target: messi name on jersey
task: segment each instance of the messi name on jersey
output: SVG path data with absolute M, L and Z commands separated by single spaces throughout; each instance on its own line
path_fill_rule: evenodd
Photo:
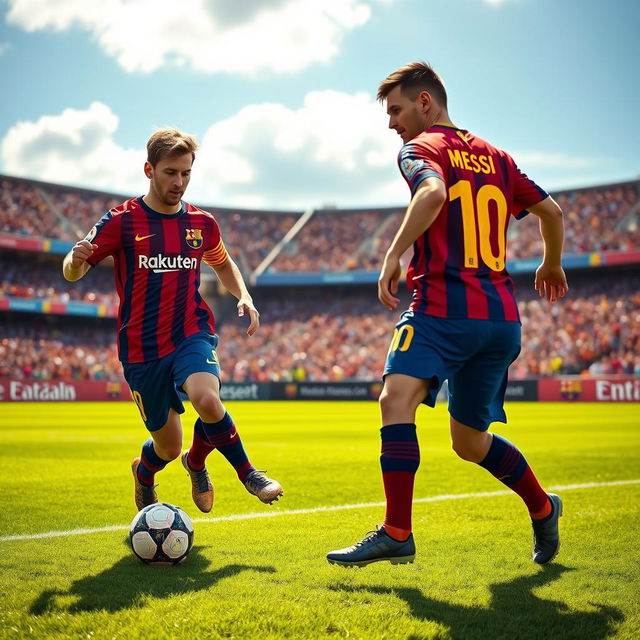
M 138 267 L 141 269 L 149 269 L 157 273 L 176 271 L 183 269 L 198 269 L 198 259 L 195 257 L 191 257 L 180 255 L 164 255 L 160 253 L 154 256 L 138 255 Z
M 496 171 L 493 158 L 491 155 L 476 154 L 449 148 L 447 150 L 450 160 L 452 166 L 461 169 L 465 169 L 477 173 L 492 174 L 496 174 Z

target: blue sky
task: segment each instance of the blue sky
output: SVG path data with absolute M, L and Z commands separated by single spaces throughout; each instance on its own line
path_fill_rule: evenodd
M 145 142 L 156 126 L 174 125 L 196 135 L 201 144 L 187 198 L 201 204 L 288 209 L 334 204 L 345 207 L 405 204 L 409 194 L 394 161 L 401 141 L 388 127 L 383 107 L 374 102 L 377 85 L 387 74 L 406 62 L 427 59 L 445 79 L 453 121 L 511 152 L 524 170 L 543 187 L 554 189 L 619 181 L 637 177 L 640 171 L 636 148 L 640 133 L 637 114 L 640 6 L 638 0 L 366 0 L 106 0 L 96 3 L 74 0 L 0 0 L 0 72 L 4 89 L 0 104 L 0 171 L 4 173 L 129 194 L 145 193 L 147 184 L 142 172 Z

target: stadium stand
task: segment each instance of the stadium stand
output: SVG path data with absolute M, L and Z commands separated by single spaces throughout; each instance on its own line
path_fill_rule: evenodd
M 95 320 L 88 326 L 86 320 L 81 318 L 13 313 L 2 313 L 0 317 L 0 377 L 34 380 L 122 380 L 122 368 L 118 359 L 114 338 L 116 328 L 115 321 Z
M 285 246 L 269 269 L 275 272 L 300 271 L 305 272 L 338 272 L 358 269 L 367 270 L 378 269 L 386 244 L 380 240 L 385 239 L 385 232 L 393 233 L 396 228 L 390 225 L 402 216 L 404 209 L 396 208 L 391 209 L 369 210 L 318 210 L 297 236 Z
M 275 272 L 337 272 L 357 269 L 376 270 L 390 237 L 399 224 L 404 212 L 402 207 L 374 209 L 317 209 L 299 232 L 287 242 L 268 268 Z M 0 176 L 0 233 L 10 233 L 75 241 L 86 233 L 104 212 L 128 197 Z M 562 191 L 553 194 L 565 212 L 567 222 L 566 253 L 580 253 L 611 250 L 623 251 L 640 249 L 640 181 Z M 225 242 L 239 259 L 240 266 L 246 272 L 255 270 L 292 228 L 303 212 L 269 211 L 255 211 L 202 206 L 215 214 L 221 225 Z M 522 259 L 540 255 L 541 248 L 535 217 L 528 216 L 523 220 L 510 225 L 510 259 Z
M 593 251 L 627 251 L 640 248 L 640 226 L 638 222 L 640 195 L 640 183 L 634 182 L 624 184 L 561 192 L 553 194 L 564 213 L 566 224 L 565 253 L 583 253 Z M 542 247 L 536 218 L 530 215 L 510 227 L 509 247 L 511 259 L 518 259 L 541 255 Z
M 121 371 L 115 348 L 115 319 L 64 315 L 69 310 L 49 307 L 48 303 L 81 302 L 112 307 L 116 302 L 112 270 L 99 268 L 77 283 L 67 283 L 59 273 L 63 250 L 46 248 L 55 241 L 66 241 L 64 252 L 107 210 L 125 197 L 0 176 L 0 242 L 0 303 L 0 376 L 30 379 L 121 380 Z M 566 300 L 551 308 L 534 296 L 531 273 L 516 274 L 523 328 L 523 352 L 510 371 L 514 378 L 576 374 L 640 374 L 640 294 L 637 287 L 640 240 L 638 220 L 640 207 L 639 182 L 555 193 L 567 216 L 567 251 L 574 252 L 612 251 L 621 253 L 626 266 L 575 269 L 569 274 L 571 290 Z M 218 319 L 224 380 L 233 381 L 329 381 L 378 380 L 383 364 L 395 315 L 384 310 L 376 300 L 375 285 L 258 287 L 253 291 L 261 313 L 262 326 L 257 334 L 247 340 L 244 324 L 235 319 L 235 306 L 228 298 L 215 298 L 213 305 Z M 359 270 L 375 274 L 386 246 L 405 209 L 396 208 L 344 210 L 324 209 L 311 212 L 257 211 L 205 207 L 215 212 L 227 243 L 247 277 L 261 267 L 272 273 L 302 272 L 335 274 Z M 535 219 L 526 219 L 510 226 L 512 257 L 521 260 L 535 257 L 539 251 Z M 18 250 L 8 240 L 15 238 L 48 238 L 37 251 Z M 23 306 L 13 302 L 44 301 L 36 313 L 25 313 Z
M 107 194 L 89 190 L 66 187 L 0 175 L 0 233 L 5 233 L 58 239 L 74 242 L 83 237 L 102 215 L 131 196 Z M 300 216 L 302 212 L 272 211 L 255 211 L 225 208 L 202 207 L 213 212 L 222 227 L 224 240 L 245 272 L 254 270 L 285 235 Z
M 249 339 L 245 334 L 245 325 L 229 313 L 219 321 L 220 353 L 224 380 L 239 382 L 254 381 L 336 381 L 377 380 L 380 376 L 396 314 L 385 311 L 377 301 L 373 289 L 355 292 L 343 288 L 328 296 L 312 292 L 304 294 L 291 290 L 274 297 L 264 292 L 256 296 L 262 323 L 260 330 Z M 533 376 L 547 377 L 562 374 L 640 374 L 640 296 L 633 272 L 616 270 L 612 273 L 574 275 L 570 296 L 556 306 L 550 306 L 530 293 L 526 295 L 524 282 L 520 283 L 521 301 L 519 305 L 523 324 L 523 351 L 511 370 L 511 378 L 518 379 Z M 54 379 L 69 371 L 62 360 L 68 356 L 75 367 L 72 375 L 87 379 L 116 379 L 120 371 L 114 347 L 115 322 L 103 320 L 99 326 L 69 324 L 69 317 L 27 317 L 22 314 L 1 313 L 0 318 L 0 359 L 3 363 L 0 374 L 27 378 Z M 83 367 L 79 361 L 81 353 L 88 359 Z M 528 277 L 526 287 L 532 288 Z
M 20 252 L 2 252 L 0 256 L 0 272 L 2 276 L 0 283 L 0 296 L 28 299 L 40 299 L 52 302 L 62 302 L 75 301 L 107 305 L 117 304 L 118 299 L 114 289 L 114 277 L 111 269 L 95 268 L 90 277 L 84 278 L 74 284 L 58 277 L 61 261 L 59 256 L 48 254 L 43 255 Z

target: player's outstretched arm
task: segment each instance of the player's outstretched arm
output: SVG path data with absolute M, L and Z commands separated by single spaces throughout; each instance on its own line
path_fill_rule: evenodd
M 544 255 L 542 264 L 537 269 L 534 283 L 534 287 L 541 297 L 545 298 L 552 303 L 565 296 L 568 291 L 567 280 L 561 264 L 564 235 L 564 228 L 562 211 L 558 204 L 550 196 L 539 203 L 527 209 L 539 218 L 540 230 L 544 246 Z
M 71 281 L 76 281 L 83 277 L 90 268 L 90 266 L 86 261 L 94 252 L 99 246 L 86 240 L 81 240 L 75 244 L 71 251 L 65 257 L 63 263 L 63 274 L 66 280 Z
M 253 335 L 260 325 L 259 314 L 248 291 L 241 273 L 235 262 L 229 256 L 223 264 L 213 266 L 217 276 L 223 286 L 238 299 L 237 307 L 239 318 L 249 313 L 250 323 L 246 333 L 250 336 Z
M 444 182 L 438 178 L 430 177 L 422 182 L 413 196 L 402 223 L 385 256 L 378 281 L 378 295 L 380 302 L 390 310 L 394 310 L 400 301 L 397 297 L 398 283 L 401 274 L 400 259 L 403 253 L 412 245 L 415 240 L 429 228 L 439 213 L 446 199 L 446 190 Z

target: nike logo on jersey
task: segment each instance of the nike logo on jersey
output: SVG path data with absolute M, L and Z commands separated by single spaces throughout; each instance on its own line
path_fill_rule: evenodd
M 143 236 L 141 236 L 138 234 L 137 233 L 134 240 L 138 242 L 147 239 L 156 235 L 158 234 L 151 234 Z
M 208 359 L 205 361 L 209 364 L 217 364 L 217 362 L 213 360 Z

